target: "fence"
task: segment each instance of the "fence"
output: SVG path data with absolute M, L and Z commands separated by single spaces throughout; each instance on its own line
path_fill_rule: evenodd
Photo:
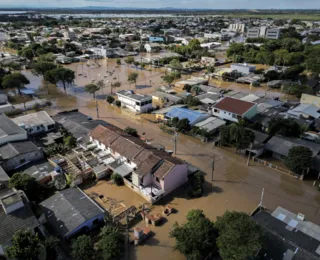
M 265 166 L 273 169 L 289 176 L 296 179 L 300 179 L 303 180 L 303 175 L 299 175 L 287 169 L 285 169 L 279 166 L 273 164 L 267 161 L 259 159 L 255 157 L 252 157 L 252 162 L 256 162 Z

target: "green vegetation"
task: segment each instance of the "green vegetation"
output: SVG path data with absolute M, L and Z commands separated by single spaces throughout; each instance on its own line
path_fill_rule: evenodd
M 232 124 L 227 126 L 223 126 L 221 129 L 221 145 L 226 146 L 231 146 L 236 147 L 237 151 L 240 150 L 248 148 L 250 144 L 254 141 L 255 137 L 253 132 L 247 129 L 245 129 L 243 125 L 234 123 Z
M 175 70 L 181 70 L 183 67 L 181 63 L 178 59 L 175 59 L 171 60 L 169 64 L 170 68 L 171 68 Z
M 121 186 L 124 185 L 124 181 L 121 175 L 117 173 L 113 173 L 111 176 L 111 181 L 112 179 L 117 186 Z
M 190 95 L 184 98 L 179 102 L 182 104 L 186 104 L 190 109 L 190 107 L 194 107 L 200 105 L 200 102 L 198 98 Z
M 28 230 L 24 231 L 19 231 L 15 233 L 12 239 L 12 242 L 11 246 L 6 249 L 6 255 L 9 259 L 26 260 L 36 260 L 40 259 L 38 257 L 40 253 L 40 241 L 37 235 L 32 232 Z
M 23 173 L 16 173 L 10 178 L 9 183 L 9 187 L 24 191 L 27 196 L 30 200 L 37 200 L 39 195 L 40 187 L 35 178 L 32 177 L 27 174 Z
M 167 74 L 163 77 L 163 81 L 167 83 L 168 85 L 172 85 L 171 84 L 174 80 L 182 78 L 181 77 L 181 76 L 180 72 L 173 72 L 169 74 Z
M 113 96 L 107 96 L 106 101 L 110 104 L 112 104 L 115 100 Z
M 81 260 L 86 260 L 91 259 L 94 255 L 95 252 L 94 251 L 92 242 L 90 236 L 85 235 L 81 235 L 72 241 L 72 251 L 71 253 L 74 259 Z
M 47 71 L 44 75 L 45 80 L 51 83 L 57 85 L 60 81 L 63 85 L 63 87 L 66 94 L 66 89 L 67 85 L 65 84 L 72 84 L 75 78 L 75 72 L 72 70 L 66 68 L 60 67 L 62 68 L 58 68 L 51 70 Z
M 115 104 L 119 109 L 121 106 L 121 102 L 118 100 L 117 101 L 116 99 Z
M 188 182 L 189 187 L 188 192 L 188 194 L 190 197 L 197 198 L 201 197 L 203 193 L 203 185 L 205 181 L 204 177 L 204 173 L 197 171 L 197 172 L 190 176 L 189 175 Z
M 189 44 L 185 46 L 183 45 L 179 45 L 173 46 L 169 48 L 170 50 L 184 56 L 185 57 L 190 58 L 194 58 L 199 59 L 203 56 L 207 56 L 211 57 L 214 55 L 211 53 L 206 49 L 201 47 L 200 44 L 199 40 L 195 39 L 191 39 L 193 40 L 190 40 Z
M 18 90 L 19 94 L 21 94 L 21 89 L 26 85 L 30 83 L 29 81 L 23 74 L 19 73 L 13 73 L 11 74 L 5 75 L 2 79 L 2 87 L 6 89 L 15 88 Z
M 98 251 L 98 259 L 108 260 L 119 259 L 124 249 L 123 247 L 124 243 L 124 236 L 120 233 L 116 227 L 112 226 L 104 226 L 101 230 L 99 237 L 100 239 L 97 245 Z
M 121 86 L 121 82 L 119 81 L 115 81 L 117 82 L 111 83 L 111 95 L 113 93 L 113 89 L 118 88 L 122 87 Z
M 268 133 L 271 135 L 275 135 L 277 134 L 282 135 L 288 137 L 299 137 L 303 132 L 303 130 L 299 124 L 293 119 L 272 118 L 269 122 L 268 127 Z
M 138 137 L 138 133 L 136 129 L 135 128 L 127 127 L 124 129 L 124 132 L 128 134 L 133 136 Z
M 214 223 L 209 220 L 204 214 L 202 210 L 192 210 L 188 212 L 186 219 L 188 220 L 184 225 L 180 225 L 176 222 L 173 226 L 172 230 L 170 233 L 170 237 L 175 238 L 176 242 L 175 249 L 185 255 L 187 259 L 192 260 L 196 260 L 203 259 L 211 253 L 216 251 L 216 244 L 217 232 L 214 226 Z
M 309 167 L 310 168 L 311 167 L 312 153 L 312 152 L 309 148 L 302 146 L 295 146 L 290 149 L 288 155 L 285 159 L 286 166 L 292 171 L 298 174 L 306 174 Z
M 118 58 L 116 60 L 117 65 L 121 65 L 121 60 L 122 59 Z
M 133 72 L 129 74 L 128 77 L 128 82 L 133 83 L 136 85 L 136 84 L 139 74 L 135 72 Z
M 191 127 L 189 123 L 189 120 L 186 118 L 184 118 L 180 120 L 179 119 L 178 117 L 175 117 L 171 119 L 171 124 L 173 128 L 174 126 L 176 130 L 180 132 L 186 132 L 190 131 Z
M 225 260 L 243 260 L 254 259 L 257 253 L 262 247 L 262 232 L 261 227 L 256 224 L 247 214 L 238 212 L 232 212 L 226 211 L 223 216 L 217 218 L 215 225 L 219 233 L 217 240 L 217 244 L 219 251 L 220 256 Z
M 95 93 L 100 89 L 96 84 L 90 83 L 92 84 L 87 84 L 85 87 L 85 91 L 93 95 L 93 98 L 95 98 Z
M 133 64 L 135 60 L 134 61 L 134 57 L 130 56 L 126 58 L 125 61 L 127 64 Z

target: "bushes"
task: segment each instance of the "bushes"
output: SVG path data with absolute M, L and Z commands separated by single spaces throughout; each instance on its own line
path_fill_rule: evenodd
M 204 179 L 204 175 L 202 172 L 198 171 L 191 176 L 190 176 L 188 180 L 189 189 L 188 190 L 188 196 L 195 198 L 198 198 L 202 196 L 203 190 L 203 184 L 205 180 Z
M 111 177 L 111 181 L 112 179 L 117 186 L 121 186 L 124 185 L 124 181 L 121 175 L 117 173 L 113 173 Z
M 118 99 L 116 102 L 115 100 L 115 104 L 117 107 L 121 107 L 121 103 Z
M 124 130 L 124 132 L 128 134 L 133 136 L 138 137 L 138 134 L 136 129 L 130 127 L 126 127 Z
M 5 115 L 9 116 L 7 117 L 12 117 L 22 114 L 23 111 L 20 109 L 16 109 L 9 111 L 5 112 Z
M 115 100 L 114 97 L 110 96 L 109 95 L 106 99 L 106 101 L 110 104 L 112 104 L 114 101 Z

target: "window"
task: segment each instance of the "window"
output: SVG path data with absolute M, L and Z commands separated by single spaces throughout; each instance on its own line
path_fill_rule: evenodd
M 232 114 L 232 118 L 237 118 L 237 115 L 236 114 Z
M 52 125 L 48 125 L 48 128 L 47 126 L 48 130 L 54 129 L 55 125 L 54 124 Z

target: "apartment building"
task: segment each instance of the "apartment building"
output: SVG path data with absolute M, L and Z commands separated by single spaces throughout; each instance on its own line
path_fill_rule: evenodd
M 248 28 L 247 35 L 248 38 L 260 38 L 275 39 L 279 39 L 280 37 L 281 32 L 281 28 L 268 28 L 264 26 L 260 27 L 256 27 Z

